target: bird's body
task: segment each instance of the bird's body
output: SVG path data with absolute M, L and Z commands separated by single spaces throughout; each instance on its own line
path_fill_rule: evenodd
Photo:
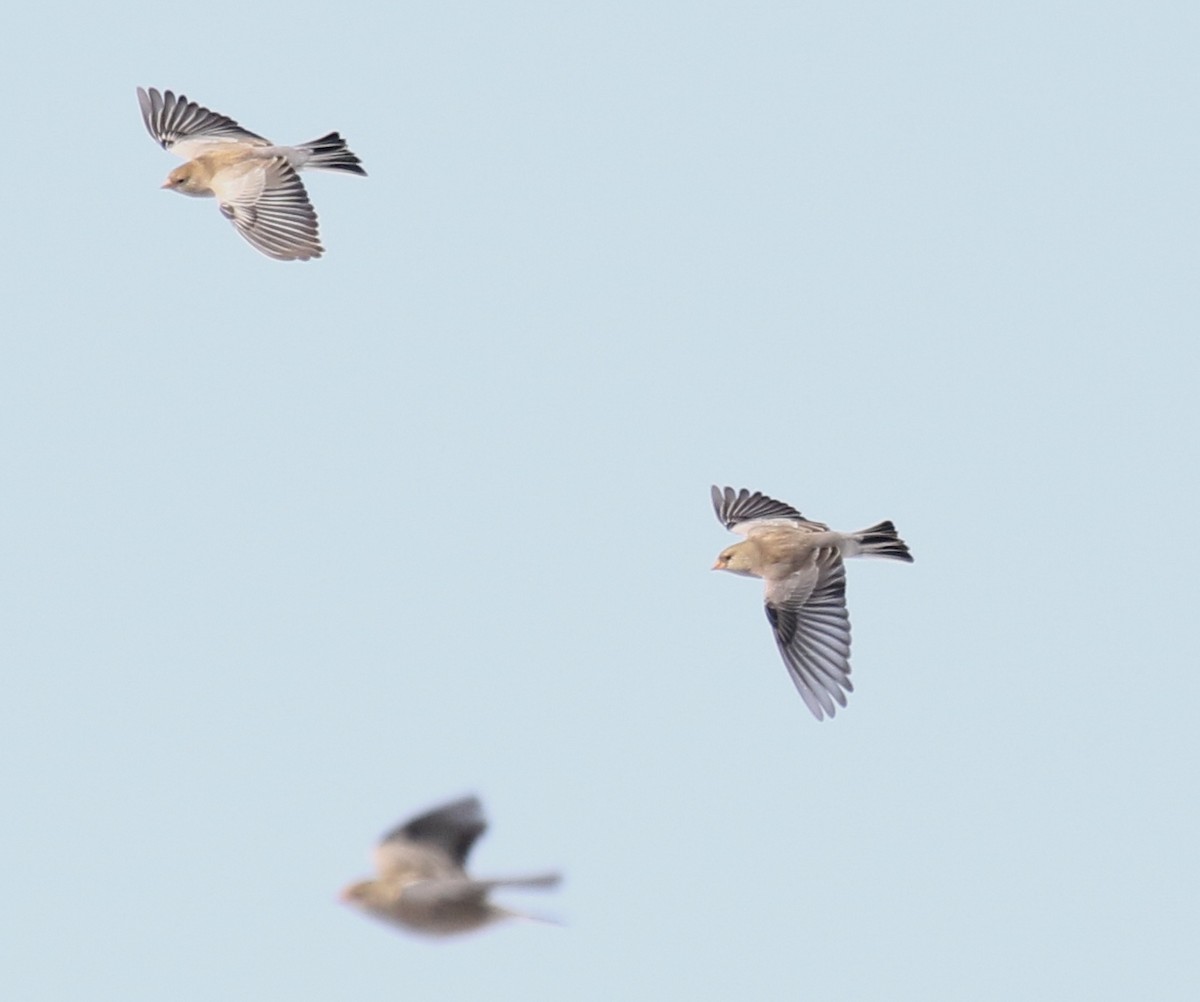
M 324 253 L 318 238 L 317 217 L 297 173 L 308 168 L 366 175 L 359 160 L 336 132 L 298 146 L 277 146 L 228 119 L 171 92 L 137 90 L 146 129 L 164 148 L 187 161 L 172 171 L 163 187 L 194 197 L 215 197 L 221 211 L 250 243 L 266 255 L 281 260 L 308 260 Z
M 712 487 L 712 500 L 717 517 L 729 530 L 747 537 L 719 553 L 713 569 L 764 579 L 764 607 L 785 665 L 806 705 L 818 720 L 836 713 L 836 705 L 846 706 L 846 694 L 854 689 L 849 679 L 850 626 L 845 607 L 844 557 L 877 556 L 912 562 L 912 557 L 890 521 L 851 534 L 832 531 L 825 524 L 809 520 L 792 507 L 762 494 Z
M 505 918 L 531 918 L 490 902 L 489 893 L 497 887 L 551 887 L 561 879 L 555 874 L 478 881 L 467 876 L 464 867 L 470 848 L 487 827 L 479 801 L 473 797 L 457 801 L 420 816 L 400 826 L 385 836 L 374 852 L 378 878 L 352 884 L 341 893 L 344 902 L 357 906 L 377 918 L 426 935 L 441 936 L 474 930 Z

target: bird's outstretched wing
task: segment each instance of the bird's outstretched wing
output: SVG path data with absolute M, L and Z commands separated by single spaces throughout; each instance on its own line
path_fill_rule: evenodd
M 264 254 L 279 260 L 307 260 L 320 257 L 323 252 L 318 235 L 317 217 L 298 174 L 283 157 L 277 157 L 227 180 L 222 177 L 221 186 L 214 189 L 221 213 L 231 220 L 241 235 Z
M 818 720 L 835 715 L 837 705 L 846 706 L 846 693 L 853 691 L 850 675 L 851 630 L 845 603 L 845 573 L 842 558 L 835 548 L 823 548 L 815 554 L 815 566 L 788 580 L 767 586 L 765 610 L 774 632 L 777 645 L 790 675 L 804 702 Z
M 441 849 L 459 866 L 464 866 L 471 848 L 487 827 L 479 798 L 471 796 L 450 803 L 430 811 L 404 823 L 384 836 L 381 845 L 393 841 L 431 845 Z
M 714 485 L 710 490 L 716 518 L 730 531 L 743 535 L 748 531 L 748 522 L 757 525 L 768 524 L 772 522 L 824 532 L 829 527 L 805 518 L 798 510 L 787 504 L 771 498 L 759 492 L 750 493 L 745 487 L 736 493 L 731 487 L 719 488 Z
M 148 90 L 138 87 L 137 92 L 144 122 L 149 133 L 165 149 L 190 160 L 206 147 L 215 143 L 238 142 L 254 145 L 270 145 L 268 140 L 241 127 L 236 121 L 212 111 L 168 90 L 163 93 L 154 88 Z

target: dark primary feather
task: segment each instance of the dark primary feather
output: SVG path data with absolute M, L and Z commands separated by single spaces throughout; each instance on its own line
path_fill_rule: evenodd
M 479 799 L 472 796 L 440 807 L 403 824 L 387 834 L 382 841 L 405 840 L 434 845 L 446 851 L 459 866 L 463 866 L 473 845 L 486 829 L 486 822 Z
M 787 504 L 771 498 L 759 492 L 752 493 L 744 488 L 737 492 L 727 486 L 723 490 L 714 485 L 710 490 L 715 513 L 724 526 L 728 529 L 739 523 L 756 519 L 777 518 L 797 520 L 816 526 L 822 525 L 805 518 L 799 511 Z
M 256 140 L 266 143 L 270 141 L 243 128 L 235 121 L 188 100 L 184 95 L 175 95 L 169 89 L 163 93 L 152 87 L 147 91 L 139 87 L 137 91 L 144 122 L 150 134 L 166 149 L 180 139 L 198 134 Z

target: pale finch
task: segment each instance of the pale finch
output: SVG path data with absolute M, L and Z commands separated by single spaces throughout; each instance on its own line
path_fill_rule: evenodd
M 468 797 L 437 808 L 404 823 L 383 837 L 373 854 L 378 877 L 350 885 L 340 894 L 343 902 L 357 907 L 376 918 L 422 934 L 440 936 L 474 930 L 506 918 L 536 919 L 492 903 L 487 897 L 493 889 L 504 887 L 546 888 L 558 884 L 560 876 L 552 873 L 526 877 L 480 880 L 469 877 L 463 869 L 472 846 L 487 827 L 478 798 Z
M 854 691 L 850 678 L 850 625 L 845 603 L 844 557 L 873 556 L 912 562 L 913 557 L 889 520 L 857 532 L 841 533 L 809 519 L 790 506 L 759 493 L 712 486 L 711 495 L 717 518 L 730 530 L 747 538 L 720 552 L 712 569 L 764 579 L 765 610 L 779 650 L 795 685 L 808 708 L 818 720 L 835 715 L 836 705 L 846 706 L 846 693 Z
M 162 147 L 188 161 L 172 171 L 162 187 L 197 197 L 216 197 L 221 213 L 232 222 L 240 234 L 261 252 L 277 260 L 308 260 L 324 253 L 318 237 L 317 217 L 297 172 L 307 169 L 338 171 L 366 176 L 360 161 L 337 132 L 297 146 L 278 146 L 238 125 L 233 119 L 214 113 L 181 95 L 137 88 L 143 120 L 149 133 Z

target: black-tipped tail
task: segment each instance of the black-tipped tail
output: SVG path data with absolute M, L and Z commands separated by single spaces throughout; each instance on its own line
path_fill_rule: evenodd
M 366 176 L 366 172 L 361 165 L 361 161 L 348 147 L 344 139 L 336 131 L 320 138 L 301 145 L 309 153 L 311 158 L 303 165 L 308 168 L 335 171 L 341 171 Z
M 908 547 L 898 535 L 894 524 L 890 521 L 884 521 L 854 534 L 855 541 L 859 544 L 861 555 L 889 558 L 909 562 L 914 562 Z

